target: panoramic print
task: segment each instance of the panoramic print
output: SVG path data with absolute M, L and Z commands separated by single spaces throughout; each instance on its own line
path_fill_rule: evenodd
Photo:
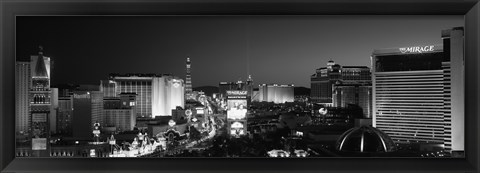
M 157 157 L 284 158 L 336 157 L 438 157 L 443 158 L 464 157 L 465 138 L 464 119 L 464 16 L 49 16 L 16 16 L 15 114 L 16 157 L 94 158 Z

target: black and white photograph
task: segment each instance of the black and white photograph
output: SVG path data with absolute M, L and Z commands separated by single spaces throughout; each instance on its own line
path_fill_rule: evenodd
M 149 15 L 129 16 L 87 15 L 71 16 L 53 15 L 37 16 L 23 15 L 15 18 L 15 157 L 84 158 L 261 158 L 269 159 L 276 158 L 374 157 L 391 158 L 465 158 L 465 113 L 465 22 L 463 16 L 455 15 L 314 15 L 310 16 L 238 15 Z

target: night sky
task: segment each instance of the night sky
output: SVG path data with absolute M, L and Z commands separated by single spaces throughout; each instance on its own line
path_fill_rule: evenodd
M 192 79 L 194 87 L 210 85 L 218 86 L 218 82 L 244 80 L 251 74 L 255 84 L 267 83 L 292 84 L 299 86 L 310 87 L 310 77 L 317 68 L 324 67 L 330 58 L 341 65 L 357 65 L 370 66 L 370 56 L 373 49 L 437 44 L 441 44 L 441 30 L 464 25 L 463 16 L 116 16 L 62 17 L 58 16 L 30 17 L 17 17 L 16 54 L 17 60 L 24 60 L 37 53 L 39 44 L 44 47 L 44 53 L 55 61 L 52 77 L 52 84 L 72 83 L 77 84 L 99 84 L 99 80 L 107 79 L 109 73 L 146 73 L 169 74 L 185 78 L 185 60 L 188 55 L 192 61 Z

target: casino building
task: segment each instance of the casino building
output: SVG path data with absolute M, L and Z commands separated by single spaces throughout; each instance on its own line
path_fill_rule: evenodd
M 463 28 L 460 27 L 442 31 L 443 45 L 414 46 L 410 47 L 385 49 L 374 50 L 371 57 L 373 74 L 373 126 L 383 131 L 397 143 L 422 143 L 437 144 L 447 150 L 452 151 L 452 155 L 463 155 L 464 149 L 464 63 Z
M 316 70 L 315 74 L 311 75 L 311 100 L 316 103 L 322 104 L 328 106 L 334 106 L 333 96 L 335 93 L 336 88 L 335 85 L 342 85 L 346 86 L 350 84 L 357 85 L 367 86 L 371 85 L 371 75 L 370 68 L 363 66 L 342 66 L 331 60 L 327 62 L 327 67 L 322 67 Z M 337 100 L 337 102 L 341 100 Z
M 111 74 L 108 80 L 101 80 L 100 89 L 104 94 L 105 97 L 118 97 L 122 93 L 133 93 L 137 94 L 136 101 L 136 117 L 144 117 L 153 118 L 156 116 L 171 116 L 171 110 L 179 106 L 183 108 L 185 103 L 185 87 L 183 79 L 170 75 L 142 74 L 129 74 L 123 75 L 115 74 Z
M 294 102 L 294 88 L 293 84 L 289 85 L 268 84 L 261 84 L 263 85 L 259 85 L 258 100 L 260 102 L 273 102 L 277 104 L 288 102 Z

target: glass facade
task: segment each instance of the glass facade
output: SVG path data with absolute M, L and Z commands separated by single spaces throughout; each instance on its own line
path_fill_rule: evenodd
M 29 89 L 31 81 L 30 62 L 17 62 L 16 67 L 15 85 L 16 89 L 15 95 L 16 101 L 15 105 L 16 107 L 15 111 L 16 117 L 16 133 L 28 133 L 29 129 L 30 121 L 29 116 L 30 112 L 29 93 Z

